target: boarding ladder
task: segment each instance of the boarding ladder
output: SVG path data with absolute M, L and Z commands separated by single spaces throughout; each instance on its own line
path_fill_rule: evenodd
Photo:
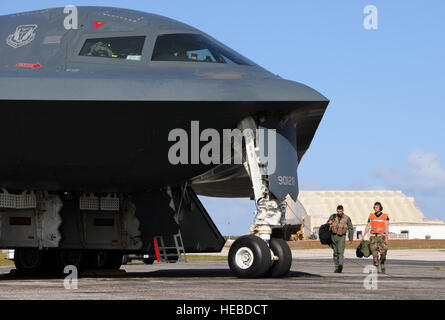
M 155 236 L 155 248 L 157 252 L 157 257 L 159 262 L 165 262 L 169 263 L 179 261 L 183 262 L 187 262 L 186 254 L 183 243 L 182 236 L 180 231 L 173 236 L 173 246 L 169 246 L 165 244 L 164 237 L 162 236 Z

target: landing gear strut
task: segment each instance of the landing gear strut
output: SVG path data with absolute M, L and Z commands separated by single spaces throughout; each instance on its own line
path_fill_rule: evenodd
M 237 276 L 243 278 L 270 277 L 282 277 L 286 275 L 290 269 L 292 261 L 292 256 L 291 251 L 284 239 L 272 238 L 272 227 L 282 227 L 285 223 L 285 212 L 287 204 L 284 200 L 277 199 L 270 191 L 268 181 L 269 177 L 267 169 L 261 160 L 260 153 L 260 144 L 257 137 L 257 125 L 253 118 L 249 117 L 241 121 L 240 128 L 243 132 L 246 144 L 246 158 L 247 162 L 246 166 L 252 182 L 257 209 L 254 222 L 249 231 L 249 235 L 237 239 L 232 245 L 229 252 L 229 266 L 232 272 Z

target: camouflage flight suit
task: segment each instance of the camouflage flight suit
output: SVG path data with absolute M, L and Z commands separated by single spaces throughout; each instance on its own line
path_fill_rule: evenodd
M 373 258 L 373 262 L 374 266 L 378 269 L 379 265 L 381 266 L 381 270 L 384 274 L 386 272 L 386 268 L 385 265 L 387 250 L 387 246 L 385 242 L 385 236 L 381 235 L 377 236 L 373 234 L 370 238 L 370 248 Z M 380 257 L 379 259 L 379 255 L 380 253 Z
M 370 249 L 373 256 L 373 262 L 374 266 L 378 269 L 380 264 L 381 270 L 384 274 L 386 271 L 385 263 L 386 259 L 387 251 L 387 246 L 385 242 L 385 234 L 371 233 L 370 238 Z M 389 222 L 389 218 L 387 215 L 386 222 L 387 223 Z M 382 213 L 381 213 L 376 217 L 380 217 Z M 370 221 L 370 219 L 368 219 L 368 224 Z

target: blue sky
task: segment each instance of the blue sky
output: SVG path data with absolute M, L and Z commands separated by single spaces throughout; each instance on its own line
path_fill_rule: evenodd
M 307 84 L 327 96 L 331 101 L 311 147 L 300 164 L 299 173 L 301 189 L 397 189 L 414 198 L 428 218 L 445 219 L 445 150 L 444 146 L 445 128 L 445 1 L 359 0 L 340 1 L 324 0 L 255 1 L 249 0 L 220 2 L 196 0 L 192 2 L 176 0 L 164 1 L 31 1 L 0 1 L 0 14 L 5 14 L 66 5 L 103 5 L 130 8 L 165 15 L 201 29 L 271 71 L 285 78 Z M 248 199 L 203 199 L 204 204 L 223 234 L 227 233 L 230 220 L 230 234 L 245 234 L 252 222 L 254 206 Z M 364 7 L 369 4 L 375 5 L 378 9 L 379 21 L 378 30 L 363 29 Z

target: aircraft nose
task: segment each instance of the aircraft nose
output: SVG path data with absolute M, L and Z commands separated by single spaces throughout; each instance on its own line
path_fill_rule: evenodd
M 310 87 L 301 83 L 288 80 L 280 79 L 272 80 L 264 81 L 264 83 L 259 86 L 258 90 L 265 100 L 274 101 L 324 101 L 328 102 L 329 100 L 323 95 L 317 91 Z

